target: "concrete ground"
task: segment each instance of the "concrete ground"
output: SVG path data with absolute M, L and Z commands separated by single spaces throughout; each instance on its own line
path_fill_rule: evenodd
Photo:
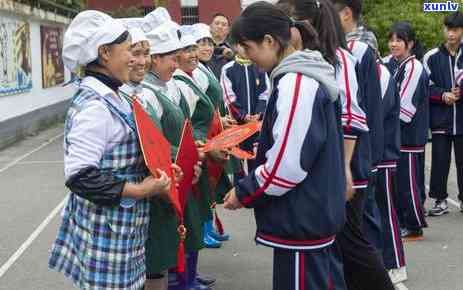
M 63 177 L 62 127 L 58 126 L 31 137 L 0 152 L 0 290 L 60 290 L 73 289 L 72 285 L 60 274 L 50 272 L 47 268 L 48 253 L 60 222 L 60 211 L 67 192 L 64 186 Z M 425 241 L 406 244 L 406 255 L 408 266 L 409 280 L 406 284 L 410 290 L 463 290 L 463 240 L 463 216 L 454 204 L 450 204 L 451 213 L 441 218 L 427 218 L 430 226 L 425 232 Z M 264 290 L 271 289 L 272 254 L 270 250 L 256 246 L 252 240 L 255 228 L 252 211 L 243 210 L 232 213 L 226 212 L 222 214 L 227 231 L 231 234 L 232 240 L 224 244 L 221 250 L 206 250 L 201 253 L 200 264 L 201 272 L 215 275 L 218 281 L 215 290 Z M 449 184 L 452 200 L 456 201 L 456 176 L 452 173 Z

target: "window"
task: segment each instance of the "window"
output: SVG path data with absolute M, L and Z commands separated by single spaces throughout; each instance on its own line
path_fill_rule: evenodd
M 199 22 L 198 5 L 198 0 L 181 0 L 181 7 L 182 5 L 181 13 L 182 17 L 181 22 L 182 25 L 189 25 L 194 24 Z

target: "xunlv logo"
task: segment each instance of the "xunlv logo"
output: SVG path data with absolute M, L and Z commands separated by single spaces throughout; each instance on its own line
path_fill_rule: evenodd
M 426 12 L 448 12 L 457 11 L 459 7 L 459 3 L 454 3 L 451 1 L 446 1 L 448 2 L 443 2 L 431 3 L 425 2 L 423 5 L 423 11 Z

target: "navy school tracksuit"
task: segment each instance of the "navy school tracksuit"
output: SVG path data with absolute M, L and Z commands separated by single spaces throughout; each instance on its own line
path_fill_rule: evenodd
M 424 203 L 424 156 L 425 146 L 427 142 L 429 123 L 429 108 L 428 77 L 423 65 L 413 56 L 411 56 L 399 63 L 391 57 L 387 57 L 383 60 L 396 81 L 399 94 L 401 101 L 400 116 L 401 140 L 400 157 L 397 170 L 398 192 L 397 209 L 401 226 L 410 230 L 418 230 L 427 226 L 425 219 L 423 203 Z
M 239 123 L 243 123 L 246 115 L 264 114 L 269 95 L 269 81 L 266 73 L 258 69 L 256 65 L 249 62 L 236 56 L 236 60 L 228 63 L 222 68 L 221 83 L 224 93 L 224 101 L 233 117 Z M 246 151 L 253 151 L 254 144 L 256 141 L 257 135 L 240 144 L 240 148 Z M 254 160 L 248 160 L 247 164 L 250 170 L 255 167 Z M 237 177 L 243 177 L 242 172 Z
M 341 233 L 338 234 L 336 242 L 340 253 L 344 268 L 345 279 L 348 289 L 362 290 L 373 289 L 393 289 L 393 286 L 384 267 L 381 256 L 374 246 L 368 241 L 363 230 L 365 201 L 368 193 L 369 180 L 372 171 L 370 139 L 372 136 L 367 125 L 367 101 L 373 102 L 370 107 L 380 106 L 382 102 L 367 100 L 363 94 L 366 91 L 375 91 L 370 87 L 366 89 L 366 82 L 359 82 L 368 75 L 369 57 L 374 61 L 374 56 L 370 50 L 362 62 L 358 62 L 356 57 L 342 49 L 337 49 L 337 56 L 340 64 L 337 68 L 337 80 L 341 90 L 340 99 L 342 106 L 342 122 L 345 139 L 356 139 L 356 145 L 351 163 L 351 168 L 353 177 L 355 193 L 353 199 L 346 203 L 346 222 Z M 380 89 L 378 80 L 373 79 L 369 81 L 378 82 L 378 95 L 380 99 Z M 359 43 L 359 47 L 369 49 L 363 43 Z M 370 119 L 379 117 L 370 114 Z M 374 125 L 376 120 L 369 121 Z M 376 74 L 376 65 L 373 70 Z M 363 56 L 360 52 L 357 56 Z M 362 50 L 364 55 L 366 50 Z
M 443 99 L 444 92 L 450 92 L 452 87 L 459 86 L 461 87 L 461 83 L 455 79 L 461 76 L 463 46 L 460 48 L 456 56 L 452 56 L 443 43 L 440 47 L 430 50 L 425 56 L 423 62 L 425 68 L 430 78 L 429 86 L 430 96 L 430 123 L 432 135 L 432 160 L 429 197 L 441 200 L 448 198 L 447 183 L 451 159 L 452 143 L 454 145 L 459 193 L 459 199 L 463 201 L 463 101 L 459 100 L 453 105 L 446 105 Z
M 403 244 L 401 239 L 400 226 L 395 205 L 395 201 L 397 198 L 397 188 L 396 177 L 397 162 L 400 157 L 400 99 L 395 82 L 387 68 L 383 65 L 378 63 L 378 74 L 380 78 L 383 102 L 382 103 L 384 122 L 384 141 L 385 139 L 383 160 L 378 166 L 378 181 L 376 189 L 376 201 L 381 214 L 382 230 L 382 250 L 383 258 L 386 269 L 398 269 L 405 266 L 405 258 Z
M 363 105 L 365 109 L 367 117 L 367 123 L 370 131 L 371 157 L 371 173 L 369 179 L 367 194 L 363 209 L 364 217 L 364 223 L 363 227 L 367 238 L 378 249 L 382 248 L 381 241 L 381 224 L 379 211 L 376 204 L 375 195 L 375 190 L 377 178 L 377 166 L 382 160 L 384 145 L 383 112 L 381 106 L 381 91 L 376 64 L 376 55 L 374 49 L 367 44 L 356 40 L 352 40 L 347 42 L 349 49 L 359 62 L 359 70 L 358 79 L 362 93 Z
M 246 207 L 254 209 L 257 228 L 256 243 L 274 248 L 274 290 L 310 290 L 346 289 L 335 284 L 339 280 L 331 276 L 335 270 L 332 245 L 345 220 L 344 202 L 345 180 L 337 119 L 335 115 L 335 105 L 329 98 L 327 91 L 313 79 L 298 73 L 286 73 L 275 78 L 272 93 L 268 103 L 259 140 L 259 144 L 256 161 L 257 168 L 237 183 L 236 192 L 241 203 Z M 331 181 L 325 182 L 328 177 Z

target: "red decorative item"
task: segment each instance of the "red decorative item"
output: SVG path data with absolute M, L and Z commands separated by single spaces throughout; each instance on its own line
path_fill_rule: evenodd
M 193 133 L 193 129 L 190 121 L 188 119 L 184 124 L 182 136 L 176 158 L 176 163 L 182 170 L 183 174 L 183 178 L 178 187 L 180 195 L 180 204 L 184 210 L 188 198 L 188 194 L 192 191 L 192 184 L 194 177 L 194 166 L 199 162 L 199 156 L 197 148 L 194 140 Z
M 219 164 L 213 161 L 208 158 L 206 163 L 207 163 L 209 183 L 214 197 L 214 192 L 218 184 L 219 180 L 222 175 L 224 167 L 223 164 Z M 219 112 L 217 110 L 214 112 L 213 119 L 207 133 L 207 139 L 212 139 L 223 131 L 223 127 L 221 121 Z M 206 152 L 208 151 L 203 151 Z
M 229 153 L 237 158 L 242 160 L 255 159 L 255 157 L 256 157 L 254 153 L 243 150 L 238 147 L 234 147 L 230 149 Z
M 218 135 L 207 141 L 203 149 L 204 152 L 215 150 L 220 150 L 232 148 L 237 146 L 244 141 L 256 133 L 260 131 L 262 124 L 261 122 L 251 122 L 244 125 L 235 126 L 226 130 L 222 132 Z
M 164 171 L 172 180 L 169 197 L 172 204 L 180 221 L 179 232 L 180 238 L 180 242 L 178 254 L 178 272 L 182 273 L 185 272 L 185 258 L 184 241 L 186 233 L 186 229 L 183 225 L 183 208 L 180 202 L 181 199 L 175 181 L 175 177 L 172 169 L 171 152 L 171 145 L 156 126 L 148 114 L 147 114 L 138 100 L 134 98 L 133 107 L 134 117 L 137 128 L 140 145 L 147 166 L 153 176 L 158 177 L 157 169 Z

